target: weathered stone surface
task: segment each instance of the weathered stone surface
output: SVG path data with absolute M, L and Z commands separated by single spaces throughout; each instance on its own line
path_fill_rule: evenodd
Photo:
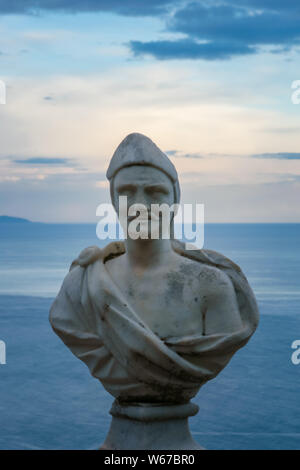
M 160 448 L 167 449 L 179 448 L 178 435 L 182 432 L 182 448 L 197 448 L 188 431 L 187 417 L 194 413 L 175 417 L 189 402 L 203 384 L 217 375 L 226 365 L 236 351 L 247 343 L 258 325 L 258 309 L 252 290 L 239 267 L 221 254 L 207 250 L 186 250 L 183 243 L 170 239 L 128 239 L 123 242 L 110 243 L 103 251 L 97 247 L 90 247 L 84 250 L 74 262 L 51 309 L 50 321 L 54 330 L 77 357 L 87 364 L 91 372 L 116 399 L 111 429 L 103 448 L 127 449 L 133 445 L 148 449 Z M 150 208 L 151 203 L 171 205 L 179 200 L 180 191 L 175 168 L 164 154 L 147 138 L 138 133 L 127 137 L 114 154 L 108 173 L 110 179 L 112 200 L 117 210 L 116 201 L 120 195 L 127 195 L 130 204 L 141 203 Z M 144 437 L 138 445 L 136 433 Z M 155 441 L 150 437 L 154 432 L 157 437 Z M 174 413 L 173 419 L 169 416 L 171 409 Z

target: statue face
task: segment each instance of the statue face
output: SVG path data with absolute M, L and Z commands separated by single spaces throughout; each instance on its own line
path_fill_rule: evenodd
M 148 214 L 147 220 L 152 218 L 151 223 L 155 217 L 152 211 L 151 215 L 151 206 L 164 204 L 170 207 L 174 202 L 174 192 L 173 183 L 167 175 L 158 169 L 149 166 L 145 166 L 133 165 L 135 166 L 126 167 L 120 170 L 116 175 L 113 182 L 113 200 L 116 211 L 119 217 L 119 196 L 127 196 L 127 205 L 128 209 L 135 204 L 141 204 L 146 207 Z M 141 213 L 134 215 L 130 215 L 130 211 L 126 221 L 129 223 L 135 219 L 138 215 L 141 217 Z M 158 224 L 161 219 L 161 213 L 159 219 Z M 149 233 L 149 230 L 144 229 Z

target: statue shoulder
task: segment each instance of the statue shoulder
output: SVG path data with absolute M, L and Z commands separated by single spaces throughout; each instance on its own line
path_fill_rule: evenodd
M 177 240 L 172 240 L 172 246 L 174 251 L 183 256 L 199 263 L 205 264 L 205 265 L 217 268 L 223 272 L 225 270 L 228 272 L 234 272 L 245 280 L 246 279 L 240 267 L 230 259 L 224 255 L 220 253 L 213 250 L 205 249 L 192 249 L 186 250 L 184 242 Z
M 194 267 L 193 272 L 197 279 L 198 286 L 203 290 L 204 290 L 207 296 L 225 295 L 229 291 L 233 291 L 233 287 L 232 282 L 230 278 L 226 272 L 219 267 L 207 264 L 203 262 L 198 262 L 194 260 L 190 260 L 193 264 Z
M 231 280 L 229 276 L 226 272 L 215 266 L 204 265 L 200 275 L 199 281 L 205 286 L 208 296 L 216 297 L 218 296 L 222 297 L 226 297 L 230 294 L 234 294 L 234 288 Z
M 234 272 L 238 275 L 243 275 L 241 269 L 233 262 L 222 254 L 212 250 L 197 249 L 193 250 L 186 250 L 184 243 L 177 241 L 172 242 L 174 251 L 184 257 L 193 268 L 193 276 L 197 278 L 199 286 L 200 286 L 209 294 L 215 295 L 220 294 L 225 294 L 234 290 L 230 273 Z
M 76 267 L 80 266 L 80 267 L 84 268 L 93 263 L 102 256 L 102 250 L 97 246 L 89 246 L 81 251 L 79 255 L 72 263 L 70 267 L 70 272 Z
M 90 246 L 82 250 L 77 258 L 72 262 L 68 273 L 64 279 L 60 290 L 59 297 L 66 296 L 75 302 L 80 300 L 82 284 L 86 268 L 101 259 L 107 259 L 112 258 L 125 251 L 122 243 L 118 242 L 114 242 L 109 244 L 102 249 L 97 246 Z
M 70 267 L 71 272 L 76 266 L 80 266 L 83 268 L 85 268 L 96 261 L 100 259 L 107 259 L 112 258 L 121 254 L 125 252 L 124 243 L 120 242 L 112 242 L 107 245 L 102 249 L 97 246 L 90 246 L 82 250 L 78 257 L 73 261 Z

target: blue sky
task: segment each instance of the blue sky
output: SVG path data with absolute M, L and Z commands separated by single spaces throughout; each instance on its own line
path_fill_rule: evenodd
M 56 0 L 36 1 L 29 0 L 8 2 L 0 0 L 0 79 L 6 83 L 6 105 L 0 105 L 0 213 L 46 221 L 96 221 L 95 211 L 98 204 L 109 200 L 105 171 L 115 147 L 129 132 L 142 132 L 154 140 L 170 157 L 177 168 L 181 180 L 183 202 L 205 203 L 206 222 L 300 222 L 300 151 L 299 146 L 300 106 L 292 102 L 292 83 L 300 79 L 300 3 L 294 0 L 161 1 L 118 0 L 60 1 Z

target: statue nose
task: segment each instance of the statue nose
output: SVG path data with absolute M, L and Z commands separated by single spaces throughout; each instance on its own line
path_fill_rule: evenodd
M 147 210 L 149 214 L 151 210 L 151 201 L 150 201 L 148 196 L 143 192 L 142 192 L 138 195 L 137 199 L 139 200 L 135 201 L 139 204 L 142 204 Z

